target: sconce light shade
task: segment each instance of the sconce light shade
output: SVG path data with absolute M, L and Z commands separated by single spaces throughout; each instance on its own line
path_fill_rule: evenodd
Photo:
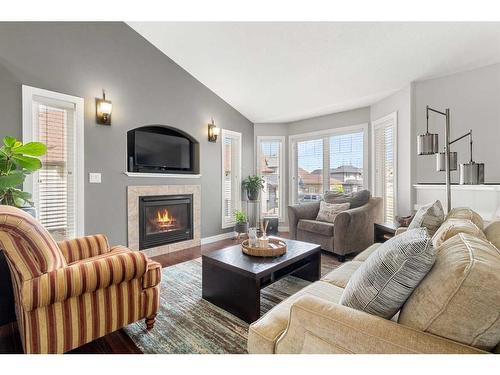
M 417 151 L 418 155 L 431 155 L 435 154 L 439 152 L 438 143 L 438 134 L 426 133 L 418 136 L 417 143 Z
M 445 158 L 446 154 L 443 152 L 436 154 L 436 170 L 439 171 L 446 171 L 445 166 Z M 457 170 L 457 152 L 450 152 L 450 171 L 454 171 Z
M 106 100 L 105 93 L 103 89 L 103 97 L 102 99 L 98 98 L 96 98 L 96 119 L 97 123 L 105 125 L 111 125 L 111 121 L 112 105 L 111 101 Z
M 459 169 L 460 178 L 459 180 L 460 184 L 469 184 L 471 185 L 484 184 L 484 163 L 475 163 L 474 161 L 470 161 L 472 162 L 460 164 L 460 171 Z
M 211 142 L 217 142 L 217 139 L 220 133 L 220 129 L 216 127 L 212 118 L 212 120 L 211 124 L 208 124 L 208 141 Z

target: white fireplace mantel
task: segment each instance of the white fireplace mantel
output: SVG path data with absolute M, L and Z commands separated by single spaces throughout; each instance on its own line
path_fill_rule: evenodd
M 452 207 L 468 207 L 479 213 L 485 221 L 490 221 L 500 206 L 500 184 L 486 184 L 482 185 L 451 185 L 451 199 Z M 437 199 L 441 200 L 441 202 L 445 202 L 446 186 L 443 184 L 413 184 L 415 191 L 415 210 L 421 206 Z

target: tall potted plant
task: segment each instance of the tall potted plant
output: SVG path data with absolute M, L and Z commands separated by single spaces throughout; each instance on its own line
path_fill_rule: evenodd
M 41 168 L 42 164 L 39 157 L 46 153 L 46 147 L 43 143 L 37 142 L 30 142 L 25 144 L 13 137 L 6 136 L 3 140 L 3 144 L 0 148 L 0 204 L 15 206 L 29 211 L 33 205 L 31 198 L 31 194 L 20 189 L 26 177 Z
M 234 231 L 237 233 L 237 237 L 239 240 L 240 235 L 248 232 L 248 222 L 246 213 L 240 210 L 235 210 L 234 215 L 235 213 L 235 219 L 236 223 L 234 227 Z
M 261 177 L 257 175 L 252 175 L 254 176 L 249 176 L 241 182 L 244 188 L 247 192 L 248 199 L 252 201 L 258 200 L 260 191 L 264 189 L 264 181 Z

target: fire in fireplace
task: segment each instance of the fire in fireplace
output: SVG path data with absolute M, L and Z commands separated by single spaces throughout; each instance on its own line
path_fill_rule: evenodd
M 139 197 L 139 249 L 144 249 L 155 247 L 176 242 L 188 240 L 193 238 L 192 201 L 192 195 L 164 195 L 162 196 L 151 196 Z

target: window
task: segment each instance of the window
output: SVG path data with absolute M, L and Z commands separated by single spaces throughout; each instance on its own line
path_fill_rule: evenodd
M 290 144 L 292 169 L 290 198 L 291 204 L 315 201 L 321 200 L 324 192 L 328 190 L 333 190 L 348 193 L 362 189 L 366 184 L 363 167 L 367 164 L 366 160 L 367 154 L 366 149 L 367 125 L 358 125 L 350 127 L 299 135 L 290 136 Z
M 38 141 L 47 145 L 47 154 L 41 157 L 42 167 L 38 172 L 26 179 L 25 189 L 33 194 L 38 219 L 57 241 L 74 238 L 84 234 L 83 195 L 83 133 L 83 99 L 23 85 L 23 142 Z
M 373 122 L 373 167 L 374 171 L 373 190 L 373 195 L 383 197 L 384 207 L 384 221 L 391 223 L 394 221 L 396 214 L 396 175 L 397 165 L 396 161 L 397 117 L 397 113 L 393 113 Z
M 261 216 L 277 216 L 282 222 L 284 219 L 284 210 L 283 199 L 284 195 L 282 175 L 284 170 L 283 165 L 283 153 L 284 137 L 260 136 L 257 139 L 257 172 L 264 180 L 264 189 L 261 195 Z
M 221 142 L 222 148 L 222 228 L 227 228 L 235 225 L 234 211 L 241 208 L 241 133 L 234 132 L 226 129 L 222 129 L 222 138 Z

